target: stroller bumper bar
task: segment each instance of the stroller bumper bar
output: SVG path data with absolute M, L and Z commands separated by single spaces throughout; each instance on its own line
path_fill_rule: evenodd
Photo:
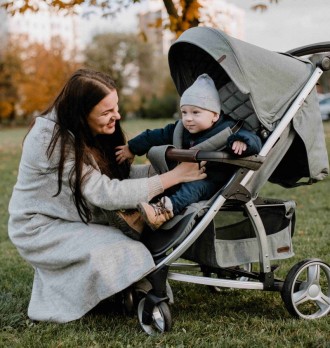
M 232 164 L 241 167 L 253 170 L 259 169 L 261 165 L 264 161 L 265 157 L 258 155 L 249 156 L 245 157 L 238 157 L 236 158 L 225 152 L 221 151 L 206 151 L 195 149 L 180 149 L 168 148 L 166 152 L 166 158 L 170 160 L 181 162 L 192 162 L 209 161 L 225 163 Z

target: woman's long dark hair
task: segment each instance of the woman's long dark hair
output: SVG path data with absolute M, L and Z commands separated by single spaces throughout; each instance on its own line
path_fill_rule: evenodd
M 55 129 L 47 151 L 48 158 L 50 159 L 58 142 L 60 151 L 58 166 L 58 190 L 54 196 L 61 194 L 64 164 L 68 156 L 68 147 L 72 146 L 74 149 L 75 163 L 69 175 L 69 182 L 74 198 L 74 202 L 77 208 L 79 215 L 83 222 L 88 223 L 91 219 L 91 212 L 85 199 L 82 194 L 82 186 L 84 181 L 89 173 L 83 173 L 83 168 L 84 164 L 94 166 L 95 160 L 102 173 L 112 178 L 124 179 L 128 177 L 131 164 L 127 161 L 119 166 L 115 158 L 115 146 L 126 144 L 126 139 L 118 121 L 117 122 L 115 132 L 110 135 L 99 135 L 94 137 L 87 123 L 87 118 L 94 107 L 105 97 L 112 91 L 116 90 L 116 86 L 114 82 L 108 75 L 88 69 L 80 69 L 71 76 L 53 103 L 40 116 L 44 116 L 54 110 L 57 116 Z

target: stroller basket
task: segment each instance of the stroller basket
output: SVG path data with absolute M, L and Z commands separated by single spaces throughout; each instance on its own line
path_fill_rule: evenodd
M 188 250 L 184 253 L 183 258 L 212 267 L 230 267 L 259 261 L 259 250 L 258 241 L 253 227 L 250 220 L 241 206 L 237 207 L 225 207 L 221 210 L 221 214 L 212 221 L 205 231 Z M 292 238 L 295 224 L 295 201 L 286 201 L 286 202 L 266 200 L 260 204 L 256 205 L 258 211 L 266 231 L 268 244 L 269 258 L 271 260 L 288 258 L 293 256 Z

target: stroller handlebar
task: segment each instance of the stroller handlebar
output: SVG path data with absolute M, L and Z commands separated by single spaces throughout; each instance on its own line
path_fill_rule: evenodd
M 330 70 L 330 42 L 321 42 L 316 44 L 308 45 L 304 46 L 290 50 L 286 52 L 294 56 L 298 56 L 298 57 L 320 53 L 325 53 L 325 55 L 321 57 L 320 57 L 319 61 L 316 62 L 316 66 L 323 70 L 323 71 L 327 71 Z

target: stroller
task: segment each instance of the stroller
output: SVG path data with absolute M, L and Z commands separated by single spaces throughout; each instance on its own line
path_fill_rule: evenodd
M 169 331 L 171 327 L 171 316 L 169 304 L 174 298 L 167 279 L 205 285 L 215 289 L 229 288 L 279 291 L 286 307 L 293 316 L 309 319 L 319 318 L 330 313 L 330 266 L 318 259 L 306 259 L 294 265 L 283 281 L 275 278 L 272 261 L 293 257 L 292 237 L 295 223 L 295 202 L 258 197 L 259 189 L 268 181 L 287 187 L 314 183 L 325 178 L 330 170 L 315 85 L 323 72 L 330 69 L 330 57 L 323 55 L 316 65 L 301 56 L 330 51 L 330 42 L 308 46 L 283 54 L 272 52 L 233 38 L 218 30 L 206 27 L 197 27 L 185 31 L 171 47 L 169 53 L 169 66 L 173 80 L 180 95 L 191 85 L 200 74 L 206 73 L 213 78 L 219 93 L 223 111 L 235 120 L 243 120 L 245 128 L 258 132 L 265 140 L 262 150 L 257 155 L 243 158 L 234 158 L 221 151 L 210 151 L 206 148 L 185 150 L 167 147 L 163 149 L 165 165 L 172 161 L 214 161 L 233 165 L 237 170 L 224 186 L 209 200 L 190 205 L 182 215 L 175 217 L 155 232 L 143 231 L 142 240 L 153 255 L 156 266 L 143 280 L 136 284 L 133 297 L 138 299 L 137 312 L 141 327 L 148 334 Z M 259 263 L 259 271 L 252 270 L 252 263 Z M 151 163 L 161 171 L 160 166 L 149 156 Z

